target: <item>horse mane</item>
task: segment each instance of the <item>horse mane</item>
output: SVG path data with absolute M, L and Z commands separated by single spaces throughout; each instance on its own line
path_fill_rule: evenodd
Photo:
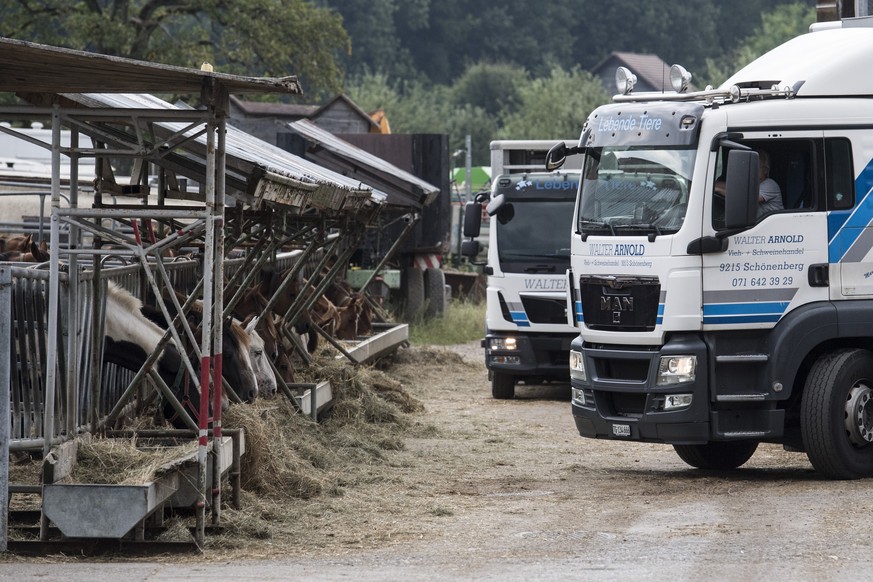
M 128 291 L 113 281 L 107 281 L 107 289 L 109 294 L 126 309 L 132 313 L 139 314 L 143 305 L 142 302 Z
M 250 337 L 241 324 L 235 320 L 231 319 L 229 329 L 230 333 L 236 338 L 240 346 L 247 350 L 250 345 Z

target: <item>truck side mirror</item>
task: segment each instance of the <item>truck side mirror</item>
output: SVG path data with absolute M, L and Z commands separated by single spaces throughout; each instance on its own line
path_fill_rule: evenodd
M 565 162 L 567 155 L 567 149 L 564 142 L 559 142 L 548 150 L 545 160 L 545 167 L 547 171 L 552 171 L 560 168 Z
M 472 201 L 465 204 L 464 215 L 463 233 L 464 237 L 469 237 L 474 238 L 479 236 L 481 231 L 482 207 L 481 203 L 477 201 Z
M 480 246 L 479 241 L 475 240 L 463 240 L 461 247 L 461 254 L 466 257 L 475 258 L 479 254 L 480 250 Z
M 729 154 L 725 187 L 725 228 L 730 229 L 743 229 L 754 225 L 757 219 L 757 203 L 760 185 L 759 162 L 759 156 L 757 152 L 749 150 L 732 150 Z

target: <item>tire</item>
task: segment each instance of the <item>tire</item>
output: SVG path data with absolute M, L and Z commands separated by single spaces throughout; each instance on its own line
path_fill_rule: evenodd
M 410 267 L 405 270 L 405 278 L 406 282 L 405 293 L 405 312 L 407 320 L 414 320 L 422 315 L 425 305 L 425 298 L 424 275 L 423 271 L 415 267 Z
M 496 373 L 492 373 L 492 396 L 496 399 L 510 399 L 514 398 L 515 384 L 515 379 L 511 375 Z
M 702 445 L 674 445 L 675 451 L 682 460 L 689 465 L 698 469 L 717 470 L 731 470 L 740 467 L 751 458 L 758 446 L 758 441 L 730 441 L 726 442 L 712 442 Z
M 873 353 L 860 349 L 842 349 L 820 357 L 813 365 L 807 378 L 801 405 L 801 433 L 808 458 L 815 469 L 826 477 L 833 479 L 855 479 L 873 476 Z
M 445 275 L 441 268 L 428 268 L 424 274 L 426 298 L 425 317 L 430 318 L 442 317 L 445 313 L 446 294 L 445 287 Z

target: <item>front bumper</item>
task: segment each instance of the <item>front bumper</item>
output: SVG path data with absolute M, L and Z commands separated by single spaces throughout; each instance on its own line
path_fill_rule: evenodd
M 785 416 L 774 398 L 748 401 L 713 396 L 713 380 L 707 346 L 700 337 L 690 334 L 674 336 L 662 347 L 584 345 L 580 338 L 573 341 L 571 348 L 582 353 L 587 375 L 587 381 L 570 380 L 574 393 L 572 412 L 579 433 L 584 437 L 641 441 L 675 444 L 704 444 L 708 442 L 752 439 L 776 442 L 783 436 Z M 656 382 L 661 356 L 694 355 L 697 359 L 696 375 L 692 381 L 659 387 Z M 692 395 L 691 403 L 686 407 L 664 410 L 667 395 Z
M 553 378 L 569 381 L 569 355 L 570 345 L 575 335 L 547 333 L 521 335 L 498 333 L 488 331 L 482 344 L 485 349 L 485 362 L 488 370 L 518 377 L 533 376 Z M 516 350 L 498 350 L 489 348 L 492 338 L 505 338 L 514 337 L 516 342 Z
M 573 342 L 572 349 L 582 352 L 588 377 L 587 381 L 572 380 L 572 387 L 582 390 L 585 402 L 573 399 L 572 410 L 577 428 L 582 436 L 680 444 L 706 443 L 710 441 L 709 401 L 706 345 L 696 336 L 684 336 L 672 340 L 659 349 L 646 346 L 637 346 L 632 348 L 582 345 L 581 339 Z M 696 355 L 698 364 L 694 381 L 666 386 L 655 386 L 660 358 L 665 355 Z M 667 411 L 663 410 L 664 398 L 670 394 L 692 394 L 692 402 L 688 407 Z

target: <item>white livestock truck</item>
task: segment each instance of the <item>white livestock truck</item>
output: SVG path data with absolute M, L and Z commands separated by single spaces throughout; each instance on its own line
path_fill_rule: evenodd
M 468 204 L 465 213 L 465 237 L 478 237 L 483 203 L 490 215 L 487 252 L 486 335 L 482 343 L 494 398 L 514 398 L 516 382 L 569 381 L 568 360 L 570 342 L 579 333 L 574 325 L 567 322 L 566 271 L 569 266 L 570 246 L 569 230 L 579 179 L 579 169 L 547 173 L 544 165 L 545 155 L 557 140 L 507 140 L 491 142 L 492 186 L 490 193 Z M 464 242 L 465 255 L 474 256 L 480 251 L 475 239 Z
M 686 463 L 699 468 L 734 469 L 746 463 L 761 442 L 782 444 L 786 450 L 805 452 L 815 469 L 831 478 L 873 477 L 873 76 L 867 73 L 873 54 L 873 28 L 868 20 L 810 32 L 781 45 L 737 72 L 719 88 L 687 93 L 688 73 L 675 64 L 670 74 L 675 92 L 633 94 L 631 71 L 617 72 L 618 96 L 590 114 L 576 147 L 557 146 L 549 153 L 548 167 L 557 167 L 568 153 L 584 153 L 584 174 L 572 222 L 571 267 L 567 282 L 580 332 L 571 350 L 572 413 L 581 436 L 671 444 Z M 759 203 L 773 188 L 765 173 L 781 193 L 777 210 Z

